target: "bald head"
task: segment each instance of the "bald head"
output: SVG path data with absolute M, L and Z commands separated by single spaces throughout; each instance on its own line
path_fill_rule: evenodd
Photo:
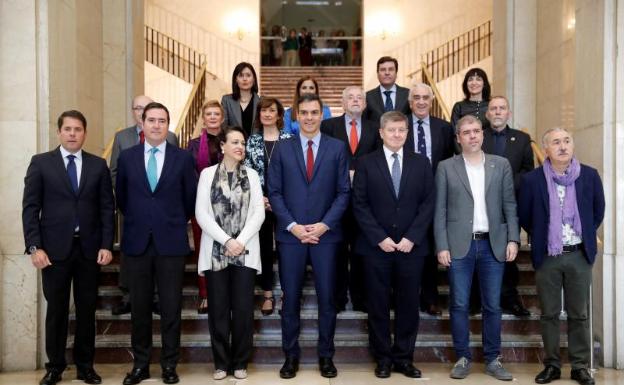
M 150 97 L 143 95 L 137 95 L 133 100 L 131 108 L 132 108 L 134 120 L 139 127 L 142 127 L 142 118 L 143 110 L 145 106 L 154 101 Z

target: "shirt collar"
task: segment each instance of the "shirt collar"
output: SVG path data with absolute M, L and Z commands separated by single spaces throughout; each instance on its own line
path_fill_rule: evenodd
M 386 91 L 393 91 L 391 92 L 396 93 L 397 88 L 396 83 L 389 89 L 387 89 L 383 87 L 384 86 L 380 84 L 379 89 L 380 87 L 380 93 L 381 91 L 382 95 L 386 95 L 383 93 Z
M 412 113 L 413 123 L 415 125 L 417 125 L 417 121 L 420 120 L 422 120 L 423 124 L 429 125 L 430 123 L 430 115 L 429 115 L 422 119 L 418 118 L 414 113 Z
M 312 138 L 311 139 L 305 136 L 300 132 L 299 135 L 301 144 L 303 148 L 307 148 L 308 144 L 308 141 L 311 140 L 313 141 L 317 148 L 319 147 L 321 134 L 319 130 L 319 133 Z
M 468 167 L 477 168 L 479 168 L 485 164 L 485 153 L 482 149 L 481 152 L 482 159 L 481 163 L 475 166 L 474 166 L 469 162 L 466 159 L 463 154 L 461 155 L 465 165 Z
M 497 136 L 506 136 L 509 129 L 508 125 L 506 125 L 500 132 L 496 130 L 495 129 L 490 127 L 492 135 Z
M 81 161 L 82 159 L 82 149 L 78 150 L 76 153 L 72 153 L 68 151 L 61 145 L 59 148 L 63 158 L 65 159 L 68 155 L 73 155 L 77 158 L 76 159 Z
M 140 133 L 142 130 L 142 128 L 137 124 L 136 123 L 135 128 L 137 135 L 140 135 Z
M 160 152 L 164 154 L 167 142 L 165 141 L 162 142 L 162 143 L 156 146 L 155 146 L 159 151 Z M 153 146 L 151 146 L 146 140 L 144 143 L 144 152 L 147 153 L 151 150 Z
M 353 120 L 355 120 L 358 127 L 359 126 L 361 125 L 361 117 L 357 118 L 352 118 L 349 114 L 345 113 L 344 116 L 347 127 L 350 127 L 352 119 Z
M 386 157 L 387 158 L 392 159 L 392 154 L 394 154 L 394 152 L 389 149 L 384 145 L 383 146 L 384 153 Z M 403 147 L 396 152 L 399 156 L 399 160 L 400 159 L 403 157 Z

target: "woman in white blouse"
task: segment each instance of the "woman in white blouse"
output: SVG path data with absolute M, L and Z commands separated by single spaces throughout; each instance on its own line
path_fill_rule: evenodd
M 230 373 L 240 380 L 247 377 L 247 366 L 252 350 L 253 339 L 254 283 L 255 275 L 261 273 L 259 231 L 265 217 L 263 194 L 258 174 L 252 169 L 244 166 L 246 133 L 239 127 L 228 127 L 222 131 L 220 144 L 223 155 L 221 162 L 202 171 L 199 180 L 195 213 L 197 221 L 202 230 L 198 267 L 198 273 L 206 277 L 208 296 L 208 316 L 215 370 L 214 379 L 223 379 Z

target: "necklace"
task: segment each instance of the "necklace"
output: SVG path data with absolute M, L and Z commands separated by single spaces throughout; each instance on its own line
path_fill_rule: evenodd
M 273 145 L 270 152 L 268 150 L 266 145 L 266 141 L 263 140 L 263 142 L 264 150 L 267 161 L 267 169 L 270 164 L 272 156 L 273 153 L 276 146 L 277 139 L 276 141 L 273 141 Z

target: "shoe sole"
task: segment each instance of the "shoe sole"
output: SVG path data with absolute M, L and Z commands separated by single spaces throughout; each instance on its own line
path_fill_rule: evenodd
M 337 373 L 321 373 L 321 376 L 325 378 L 333 378 L 337 377 Z
M 285 379 L 291 379 L 297 376 L 295 375 L 297 374 L 286 374 L 280 373 L 280 378 Z
M 535 383 L 540 384 L 547 384 L 552 382 L 553 381 L 558 380 L 562 377 L 558 376 L 557 377 L 553 377 L 553 378 L 547 381 L 538 381 L 536 378 Z
M 484 373 L 498 380 L 503 381 L 511 381 L 513 380 L 513 376 L 509 377 L 503 377 L 505 378 L 498 377 L 493 373 L 488 372 Z

